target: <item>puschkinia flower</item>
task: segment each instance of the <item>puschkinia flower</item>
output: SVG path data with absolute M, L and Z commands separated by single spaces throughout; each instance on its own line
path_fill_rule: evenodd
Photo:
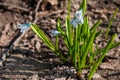
M 80 22 L 79 19 L 75 18 L 71 20 L 70 23 L 73 27 L 77 28 L 78 24 L 81 24 L 81 20 Z
M 22 24 L 18 25 L 18 27 L 20 30 L 20 32 L 24 32 L 27 31 L 31 24 L 29 23 L 24 23 L 26 24 Z
M 82 9 L 80 10 L 75 13 L 75 17 L 79 20 L 79 23 L 80 21 L 82 25 L 84 22 L 82 14 Z
M 60 34 L 60 32 L 56 30 L 52 30 L 52 32 L 51 32 L 53 36 L 61 35 Z
M 75 18 L 73 18 L 70 22 L 70 23 L 73 27 L 78 28 L 76 27 L 80 24 L 83 24 L 84 22 L 82 14 L 82 10 L 80 10 L 75 13 Z

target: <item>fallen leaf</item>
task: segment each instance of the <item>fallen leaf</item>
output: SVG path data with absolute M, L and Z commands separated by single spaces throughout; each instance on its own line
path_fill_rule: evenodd
M 45 0 L 52 5 L 57 5 L 58 4 L 58 0 Z
M 101 63 L 101 65 L 99 67 L 103 69 L 107 69 L 116 70 L 120 70 L 119 64 L 119 60 L 110 60 L 112 61 Z

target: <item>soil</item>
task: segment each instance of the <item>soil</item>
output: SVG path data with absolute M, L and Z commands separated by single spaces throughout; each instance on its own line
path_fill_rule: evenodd
M 10 51 L 10 53 L 8 57 L 7 57 L 5 61 L 4 66 L 0 66 L 0 80 L 77 80 L 75 73 L 75 69 L 69 65 L 68 64 L 64 65 L 57 56 L 49 50 L 41 40 L 37 37 L 32 30 L 29 30 L 20 40 L 20 41 L 21 42 L 17 41 L 16 42 Z M 38 8 L 37 16 L 36 18 L 35 15 L 35 11 L 38 1 L 36 0 L 0 0 L 0 46 L 4 46 L 9 45 L 10 42 L 17 33 L 18 30 L 17 25 L 20 24 L 27 22 L 33 22 L 37 17 L 37 20 L 36 24 L 39 25 L 42 30 L 49 36 L 52 41 L 54 41 L 54 39 L 51 35 L 51 30 L 56 28 L 56 22 L 59 17 L 62 21 L 63 24 L 67 15 L 67 0 L 41 0 L 40 5 Z M 96 40 L 96 44 L 100 47 L 103 47 L 106 43 L 103 39 L 103 37 L 107 28 L 108 24 L 113 13 L 115 12 L 116 8 L 120 8 L 120 1 L 118 0 L 88 0 L 87 3 L 87 10 L 86 15 L 89 16 L 89 23 L 91 27 L 98 19 L 102 19 L 102 24 L 98 28 L 103 30 L 101 37 Z M 93 79 L 94 80 L 120 80 L 120 46 L 118 46 L 108 52 L 105 58 L 99 67 Z M 120 10 L 119 10 L 115 19 L 110 29 L 109 36 L 109 37 L 116 32 L 117 36 L 115 40 L 116 42 L 120 41 Z M 81 2 L 80 0 L 71 0 L 71 18 L 73 18 L 75 12 L 78 9 Z M 1 53 L 4 53 L 4 51 L 9 49 L 9 47 L 5 47 L 7 48 L 2 48 Z M 62 49 L 66 50 L 67 49 L 63 46 L 62 45 Z M 20 35 L 16 38 L 18 39 L 21 35 L 19 31 Z M 12 41 L 14 42 L 16 39 Z M 2 57 L 1 55 L 0 53 L 0 57 Z

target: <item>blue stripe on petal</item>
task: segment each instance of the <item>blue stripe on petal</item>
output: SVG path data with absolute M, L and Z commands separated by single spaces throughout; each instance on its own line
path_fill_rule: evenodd
M 18 25 L 18 27 L 20 30 L 20 32 L 24 32 L 29 28 L 31 24 L 30 23 L 26 23 L 24 24 Z
M 76 18 L 75 18 L 71 20 L 70 23 L 72 26 L 76 28 L 78 24 L 76 20 Z

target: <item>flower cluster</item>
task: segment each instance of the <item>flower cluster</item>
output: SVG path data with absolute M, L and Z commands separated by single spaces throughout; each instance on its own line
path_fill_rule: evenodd
M 75 13 L 75 18 L 73 18 L 70 22 L 71 25 L 75 28 L 77 28 L 77 26 L 84 23 L 83 17 L 82 14 L 82 10 L 80 10 Z M 52 35 L 55 36 L 59 35 L 60 33 L 60 32 L 56 30 L 52 30 Z
M 83 24 L 84 22 L 82 14 L 82 10 L 80 10 L 75 13 L 75 18 L 73 18 L 70 22 L 70 23 L 74 28 L 78 28 L 76 27 L 80 24 Z M 55 36 L 59 35 L 60 33 L 60 32 L 56 30 L 52 30 L 52 35 Z
M 73 27 L 78 28 L 76 27 L 80 24 L 83 24 L 84 22 L 82 14 L 82 10 L 80 10 L 75 13 L 75 18 L 73 18 L 70 22 Z
M 32 25 L 29 23 L 24 23 L 26 24 L 22 24 L 18 25 L 18 27 L 20 30 L 20 32 L 24 32 L 28 30 L 28 28 Z

